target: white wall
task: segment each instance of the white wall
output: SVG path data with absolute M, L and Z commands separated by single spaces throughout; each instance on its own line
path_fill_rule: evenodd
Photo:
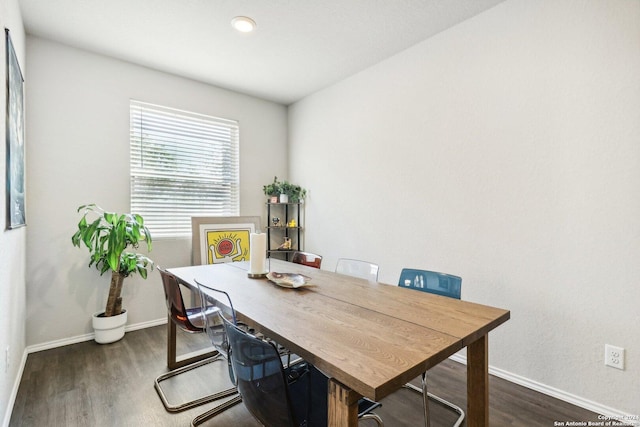
M 25 35 L 17 0 L 0 0 L 0 28 L 2 40 L 0 51 L 0 81 L 0 139 L 0 158 L 3 163 L 0 174 L 0 186 L 3 190 L 0 219 L 0 423 L 8 425 L 8 419 L 15 396 L 15 386 L 19 381 L 21 361 L 25 346 L 25 275 L 26 227 L 6 231 L 5 197 L 6 177 L 4 163 L 6 156 L 5 136 L 6 132 L 6 63 L 5 28 L 9 29 L 11 38 L 24 76 L 26 72 L 25 49 Z M 31 212 L 27 204 L 27 216 Z M 7 355 L 10 364 L 7 369 Z
M 49 345 L 52 341 L 63 340 L 91 333 L 90 315 L 103 309 L 109 282 L 108 275 L 100 277 L 97 270 L 87 268 L 88 253 L 72 246 L 70 239 L 81 216 L 75 212 L 79 205 L 95 202 L 108 210 L 124 212 L 129 211 L 129 100 L 134 99 L 240 121 L 241 215 L 264 215 L 264 198 L 261 185 L 270 181 L 274 175 L 286 172 L 287 111 L 284 106 L 108 58 L 29 36 L 27 40 L 27 61 L 30 67 L 27 114 L 29 149 L 28 187 L 29 217 L 27 256 L 27 319 L 26 336 L 28 346 Z M 158 273 L 154 271 L 146 282 L 137 276 L 126 279 L 123 295 L 124 305 L 129 311 L 129 325 L 166 318 L 166 307 Z M 190 264 L 191 239 L 155 240 L 151 258 L 164 267 Z
M 380 280 L 396 284 L 402 266 L 425 268 L 463 276 L 463 299 L 511 309 L 513 318 L 490 335 L 490 365 L 591 403 L 634 414 L 640 414 L 640 309 L 640 143 L 640 1 L 511 0 L 417 45 L 369 69 L 294 104 L 289 111 L 290 178 L 308 189 L 306 249 L 325 255 L 323 267 L 332 270 L 338 257 L 354 257 L 380 263 Z M 626 371 L 620 371 L 603 365 L 605 342 L 627 348 Z

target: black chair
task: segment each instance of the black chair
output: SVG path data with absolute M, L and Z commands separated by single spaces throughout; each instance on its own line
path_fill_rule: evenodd
M 287 366 L 283 364 L 282 355 L 273 341 L 256 336 L 250 328 L 237 322 L 231 301 L 226 293 L 198 283 L 202 295 L 208 302 L 202 306 L 215 306 L 219 309 L 215 311 L 206 310 L 210 315 L 218 320 L 206 322 L 210 325 L 223 324 L 224 334 L 220 333 L 217 327 L 211 327 L 216 344 L 227 351 L 227 358 L 230 363 L 229 374 L 249 412 L 261 423 L 268 427 L 323 427 L 327 425 L 327 404 L 328 378 L 314 367 L 301 359 Z M 382 427 L 382 420 L 370 411 L 381 405 L 362 398 L 359 407 L 359 416 L 373 419 Z M 222 304 L 211 297 L 211 290 L 224 295 Z
M 457 299 L 461 299 L 461 278 L 457 276 L 430 271 L 404 268 L 401 272 L 398 286 L 417 290 Z M 426 372 L 421 375 L 421 388 L 409 383 L 405 384 L 404 387 L 422 395 L 423 399 L 425 427 L 430 427 L 428 403 L 429 398 L 442 405 L 452 410 L 459 415 L 453 427 L 459 427 L 464 420 L 465 414 L 462 408 L 427 391 Z
M 264 426 L 282 427 L 318 427 L 327 425 L 327 402 L 328 378 L 313 366 L 305 362 L 295 364 L 285 369 L 281 362 L 280 354 L 274 343 L 254 336 L 225 319 L 224 324 L 229 341 L 232 370 L 232 377 L 236 382 L 238 390 L 248 411 Z M 381 404 L 362 398 L 359 404 L 359 417 L 374 419 L 380 427 L 384 427 L 381 418 L 370 412 Z
M 202 307 L 186 308 L 182 295 L 178 279 L 166 270 L 158 267 L 162 280 L 170 321 L 186 332 L 195 333 L 201 333 L 205 331 L 204 319 L 211 313 L 205 313 Z M 164 391 L 161 386 L 161 382 L 186 372 L 210 363 L 224 360 L 218 350 L 207 354 L 213 356 L 204 358 L 200 357 L 191 358 L 189 363 L 161 375 L 155 379 L 154 386 L 167 412 L 178 412 L 238 393 L 235 387 L 229 388 L 186 402 L 175 404 L 169 402 Z

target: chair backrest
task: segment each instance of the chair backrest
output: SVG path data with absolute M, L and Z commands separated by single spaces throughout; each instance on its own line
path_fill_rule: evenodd
M 224 328 L 222 319 L 225 318 L 234 324 L 237 324 L 235 313 L 230 297 L 226 292 L 216 289 L 195 280 L 199 291 L 201 302 L 202 312 L 204 317 L 203 322 L 204 326 L 213 346 L 226 358 L 228 350 L 228 339 Z M 215 295 L 219 295 L 218 299 Z
M 398 285 L 404 287 L 458 299 L 461 299 L 461 278 L 457 276 L 425 270 L 410 269 L 406 268 L 401 271 Z
M 224 325 L 231 349 L 229 356 L 238 390 L 246 407 L 256 419 L 266 426 L 282 426 L 297 427 L 301 425 L 298 421 L 291 402 L 285 373 L 280 356 L 274 344 L 258 338 L 244 331 L 224 318 Z
M 315 254 L 307 252 L 295 251 L 292 257 L 292 262 L 308 266 L 314 267 L 319 269 L 321 266 L 322 256 Z
M 337 263 L 335 272 L 343 274 L 374 281 L 377 281 L 378 277 L 379 266 L 376 264 L 364 261 L 352 259 L 340 258 Z
M 188 313 L 183 298 L 178 279 L 172 274 L 162 268 L 158 267 L 162 280 L 167 308 L 170 317 L 175 324 L 186 331 L 195 332 L 202 332 L 202 328 L 194 326 L 189 319 Z

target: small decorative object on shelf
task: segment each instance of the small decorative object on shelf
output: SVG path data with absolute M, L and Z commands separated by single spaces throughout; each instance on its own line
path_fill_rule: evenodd
M 287 227 L 294 228 L 297 226 L 296 220 L 292 218 L 287 224 Z
M 275 227 L 279 227 L 283 226 L 281 224 L 280 218 L 276 217 L 272 217 L 272 226 Z
M 291 238 L 287 237 L 284 237 L 284 243 L 281 244 L 278 248 L 278 250 L 291 250 Z

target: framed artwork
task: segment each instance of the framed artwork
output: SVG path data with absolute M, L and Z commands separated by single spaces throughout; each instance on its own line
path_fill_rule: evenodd
M 9 30 L 5 28 L 6 40 L 7 75 L 6 124 L 6 169 L 7 229 L 13 229 L 26 225 L 25 204 L 25 190 L 24 117 L 23 78 L 14 48 L 11 41 Z
M 192 217 L 192 265 L 212 264 L 237 261 L 249 261 L 250 247 L 250 234 L 260 230 L 260 216 L 237 216 L 233 217 Z

